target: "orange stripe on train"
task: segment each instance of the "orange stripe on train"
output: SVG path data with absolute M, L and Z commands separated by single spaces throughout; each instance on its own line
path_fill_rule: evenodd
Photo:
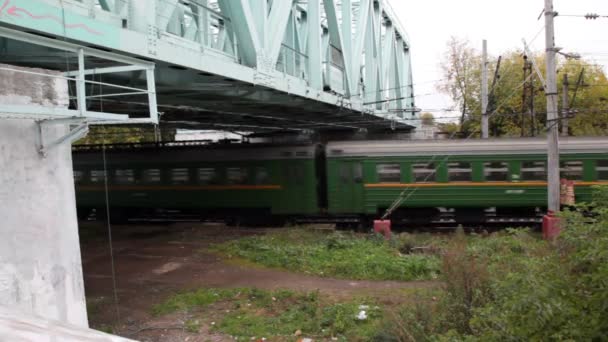
M 108 190 L 115 191 L 167 191 L 171 190 L 180 191 L 207 191 L 230 190 L 281 190 L 283 186 L 277 185 L 232 185 L 220 186 L 222 185 L 214 186 L 161 186 L 141 185 L 143 186 L 135 185 L 126 185 L 122 186 L 110 186 Z M 78 186 L 75 188 L 79 191 L 105 191 L 104 186 Z
M 369 184 L 364 184 L 365 188 L 375 189 L 382 188 L 422 188 L 445 187 L 527 187 L 546 187 L 548 182 L 537 181 L 539 182 L 461 182 L 439 183 L 391 183 Z M 575 182 L 575 186 L 608 185 L 608 182 Z

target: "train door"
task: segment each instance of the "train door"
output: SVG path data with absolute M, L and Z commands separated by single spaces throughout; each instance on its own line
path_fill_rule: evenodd
M 361 213 L 363 210 L 363 172 L 362 163 L 357 161 L 341 161 L 339 169 L 339 189 L 341 201 L 342 202 L 340 206 L 343 212 L 348 213 Z
M 284 174 L 284 183 L 286 187 L 285 196 L 282 205 L 287 208 L 287 212 L 291 214 L 300 213 L 305 209 L 305 205 L 307 201 L 308 184 L 305 178 L 305 164 L 298 160 L 291 160 L 285 163 Z

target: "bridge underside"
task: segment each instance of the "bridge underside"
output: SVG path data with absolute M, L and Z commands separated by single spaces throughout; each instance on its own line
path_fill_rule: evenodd
M 412 129 L 415 115 L 409 58 L 409 44 L 382 0 L 331 0 L 289 1 L 241 0 L 62 0 L 6 0 L 0 11 L 0 63 L 61 71 L 70 78 L 71 110 L 86 106 L 86 112 L 127 114 L 132 120 L 150 117 L 152 103 L 150 95 L 154 95 L 161 124 L 184 128 L 249 131 L 254 132 L 280 131 Z M 99 58 L 105 53 L 151 64 L 154 70 L 152 82 L 144 70 L 132 68 L 121 59 Z M 61 48 L 63 44 L 86 49 L 81 55 Z M 255 12 L 258 5 L 263 7 L 269 15 L 261 20 Z M 76 91 L 80 84 L 85 95 L 80 99 Z M 115 68 L 114 72 L 102 72 Z

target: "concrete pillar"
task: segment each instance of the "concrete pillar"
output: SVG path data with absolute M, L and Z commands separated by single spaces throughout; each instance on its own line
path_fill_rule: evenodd
M 0 118 L 0 306 L 10 309 L 84 327 L 88 326 L 76 213 L 71 151 L 69 144 L 64 144 L 49 151 L 45 158 L 39 154 L 38 126 L 34 120 Z M 38 105 L 66 107 L 67 84 L 41 76 L 0 70 L 0 104 Z M 52 141 L 67 133 L 69 129 L 62 125 L 52 125 L 46 129 L 45 141 Z

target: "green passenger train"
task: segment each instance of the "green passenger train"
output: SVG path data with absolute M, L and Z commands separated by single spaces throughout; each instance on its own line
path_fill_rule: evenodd
M 396 225 L 415 226 L 428 224 L 515 223 L 537 223 L 545 211 L 547 193 L 545 139 L 497 139 L 493 140 L 442 141 L 354 141 L 319 144 L 280 146 L 252 144 L 224 144 L 208 145 L 198 142 L 90 146 L 75 147 L 73 156 L 78 212 L 81 217 L 88 217 L 93 211 L 102 217 L 108 202 L 112 219 L 119 221 L 137 217 L 153 217 L 160 214 L 177 213 L 208 219 L 222 219 L 231 224 L 282 224 L 287 221 L 334 222 L 341 227 L 366 225 L 370 220 L 377 218 L 399 198 L 404 199 L 390 217 Z M 589 201 L 592 185 L 608 185 L 608 138 L 568 138 L 561 142 L 561 178 L 573 181 L 576 201 Z

